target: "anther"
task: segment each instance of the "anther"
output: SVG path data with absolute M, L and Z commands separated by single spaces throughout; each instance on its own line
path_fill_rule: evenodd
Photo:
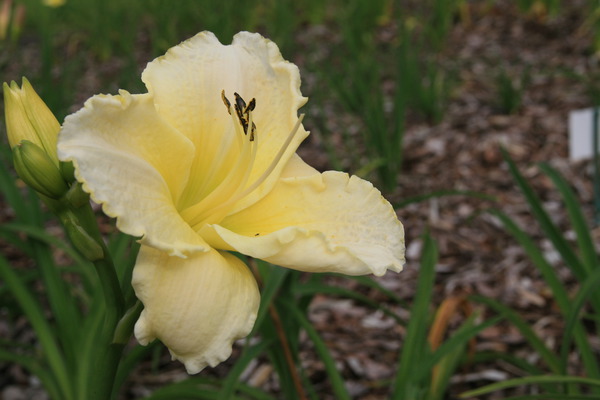
M 225 91 L 223 90 L 222 89 L 221 96 L 222 100 L 226 107 L 229 114 L 231 115 L 231 104 L 230 102 L 225 95 Z
M 234 95 L 236 104 L 240 110 L 244 110 L 245 112 L 246 107 L 246 103 L 240 95 L 236 92 L 234 92 Z
M 249 112 L 254 110 L 256 105 L 256 101 L 255 98 L 252 98 L 251 100 L 245 108 L 244 111 L 245 114 L 249 113 Z
M 249 140 L 254 141 L 256 129 L 256 125 L 251 121 L 250 114 L 256 107 L 256 101 L 253 97 L 248 104 L 245 101 L 237 92 L 234 92 L 235 103 L 233 107 L 238 118 L 239 122 L 243 129 L 244 134 L 247 135 L 249 134 Z M 221 94 L 222 100 L 231 116 L 231 104 L 225 95 L 224 89 Z

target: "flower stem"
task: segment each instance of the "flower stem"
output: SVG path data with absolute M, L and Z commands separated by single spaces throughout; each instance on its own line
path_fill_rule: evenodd
M 269 313 L 273 321 L 284 352 L 284 355 L 290 371 L 293 382 L 300 400 L 307 400 L 307 397 L 302 385 L 290 348 L 281 320 L 275 307 L 272 303 L 269 307 Z
M 104 254 L 103 258 L 93 261 L 96 270 L 101 284 L 105 307 L 104 321 L 98 345 L 98 362 L 92 371 L 94 375 L 90 380 L 91 386 L 88 393 L 87 400 L 100 400 L 111 399 L 115 377 L 125 343 L 113 343 L 114 333 L 118 323 L 124 313 L 124 299 L 114 265 L 107 248 L 101 238 L 91 207 L 87 207 L 86 213 L 91 213 L 94 221 L 93 226 L 86 224 L 86 231 L 92 233 L 92 236 L 98 238 Z
M 66 232 L 74 246 L 81 254 L 93 263 L 99 279 L 102 293 L 96 300 L 104 303 L 102 308 L 104 313 L 102 327 L 97 337 L 94 352 L 95 356 L 91 368 L 83 368 L 89 375 L 86 380 L 89 385 L 86 389 L 86 400 L 109 400 L 112 396 L 115 377 L 126 341 L 122 339 L 121 343 L 113 343 L 113 339 L 117 325 L 124 313 L 125 303 L 120 284 L 113 261 L 100 233 L 95 215 L 88 201 L 75 203 L 66 199 L 57 204 L 55 211 L 63 224 Z M 84 359 L 83 362 L 90 362 L 90 359 Z

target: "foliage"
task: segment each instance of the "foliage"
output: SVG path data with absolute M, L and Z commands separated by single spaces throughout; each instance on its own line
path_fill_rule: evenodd
M 532 237 L 516 224 L 513 219 L 499 210 L 492 211 L 523 248 L 533 263 L 537 267 L 551 291 L 565 322 L 564 334 L 557 354 L 533 330 L 521 316 L 509 308 L 494 300 L 477 296 L 473 299 L 486 305 L 511 323 L 517 328 L 540 357 L 543 363 L 541 367 L 523 359 L 514 359 L 515 366 L 528 372 L 532 376 L 510 380 L 464 393 L 462 397 L 467 398 L 500 389 L 518 385 L 538 385 L 542 391 L 544 398 L 577 398 L 583 394 L 590 393 L 597 399 L 600 394 L 600 364 L 593 350 L 593 346 L 585 326 L 592 322 L 597 333 L 600 321 L 597 317 L 600 311 L 600 294 L 596 289 L 600 280 L 600 264 L 598 254 L 588 225 L 575 195 L 565 180 L 556 170 L 545 164 L 540 165 L 540 169 L 550 178 L 559 192 L 569 216 L 572 228 L 576 235 L 576 242 L 572 245 L 542 205 L 541 201 L 506 152 L 505 158 L 515 182 L 522 192 L 530 208 L 546 237 L 552 244 L 579 284 L 578 290 L 572 295 L 559 277 L 556 270 L 548 261 Z M 569 376 L 569 354 L 575 350 L 580 356 L 587 379 Z M 540 398 L 534 395 L 519 398 Z

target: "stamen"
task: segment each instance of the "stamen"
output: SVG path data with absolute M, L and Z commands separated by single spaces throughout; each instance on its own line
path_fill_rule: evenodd
M 250 120 L 251 111 L 255 109 L 256 102 L 255 98 L 252 98 L 248 105 L 246 103 L 240 95 L 236 92 L 234 93 L 235 99 L 234 109 L 245 134 L 248 134 L 248 130 L 250 127 L 250 141 L 254 140 L 254 134 L 256 127 Z M 225 98 L 227 101 L 226 106 L 230 102 Z M 224 92 L 222 92 L 222 96 L 224 96 Z
M 236 105 L 237 105 L 239 110 L 241 111 L 246 109 L 246 104 L 242 97 L 236 92 L 234 92 L 234 96 Z
M 264 182 L 273 171 L 279 163 L 284 153 L 291 143 L 301 125 L 304 115 L 302 113 L 288 136 L 271 163 L 256 181 L 242 191 L 238 192 L 227 201 L 212 209 L 206 210 L 211 212 L 202 213 L 208 216 L 197 223 L 190 223 L 191 227 L 196 230 L 209 223 L 214 223 L 210 221 L 218 221 L 225 217 L 231 206 L 255 190 L 258 186 Z M 255 158 L 257 146 L 255 145 L 251 160 L 252 164 Z M 251 169 L 251 164 L 247 171 L 248 173 Z M 198 217 L 193 219 L 197 221 Z M 247 176 L 243 179 L 246 180 Z
M 207 218 L 214 219 L 214 210 L 222 208 L 219 203 L 223 198 L 230 199 L 236 197 L 245 187 L 250 175 L 256 157 L 257 145 L 255 138 L 255 128 L 251 111 L 255 106 L 255 98 L 246 106 L 244 101 L 236 92 L 236 102 L 234 106 L 238 120 L 231 111 L 231 104 L 225 94 L 222 90 L 221 97 L 231 116 L 239 151 L 236 163 L 228 172 L 224 179 L 209 193 L 197 203 L 181 211 L 182 217 L 192 226 L 196 225 L 196 221 L 203 220 Z M 220 170 L 225 161 L 225 156 L 231 144 L 231 135 L 228 140 L 224 140 L 221 145 L 207 176 L 207 180 L 202 189 L 212 186 L 216 172 Z M 250 125 L 254 128 L 248 137 L 246 127 Z M 245 115 L 240 118 L 240 106 L 243 106 Z M 246 126 L 241 123 L 245 122 Z
M 225 105 L 228 112 L 231 116 L 231 104 L 225 95 L 225 91 L 223 90 L 222 89 L 221 96 L 222 100 Z
M 234 136 L 239 136 L 239 132 L 235 132 L 232 134 L 225 135 L 219 146 L 219 149 L 214 157 L 214 161 L 211 163 L 210 168 L 203 183 L 198 191 L 198 198 L 202 198 L 205 197 L 210 189 L 218 187 L 219 185 L 215 185 L 215 180 L 218 171 L 221 171 L 226 161 L 228 160 L 227 155 L 230 150 L 233 143 Z M 238 146 L 240 146 L 239 141 L 238 142 Z
M 225 135 L 224 139 L 220 142 L 219 148 L 213 159 L 214 160 L 210 165 L 210 169 L 206 175 L 207 179 L 204 180 L 197 192 L 198 194 L 198 198 L 203 199 L 211 188 L 215 188 L 220 185 L 214 185 L 217 172 L 221 170 L 224 164 L 227 160 L 227 153 L 230 151 L 233 138 L 232 136 L 239 136 L 240 132 L 236 129 L 236 125 L 235 117 L 232 116 L 233 123 L 235 131 L 233 135 Z M 221 98 L 229 114 L 232 115 L 231 110 L 231 104 L 225 94 L 223 89 L 221 93 Z M 242 144 L 238 138 L 237 142 L 238 148 L 241 152 Z
M 244 197 L 259 186 L 270 175 L 277 165 L 281 159 L 285 151 L 290 144 L 301 124 L 305 114 L 301 114 L 296 123 L 275 157 L 273 161 L 269 166 L 257 180 L 242 193 L 240 199 Z

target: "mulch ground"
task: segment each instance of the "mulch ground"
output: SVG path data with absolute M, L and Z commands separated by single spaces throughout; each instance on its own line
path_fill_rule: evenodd
M 541 173 L 536 163 L 547 162 L 562 173 L 575 191 L 591 226 L 594 218 L 591 162 L 571 162 L 568 158 L 568 111 L 591 107 L 591 91 L 600 84 L 590 77 L 598 76 L 598 57 L 591 49 L 591 38 L 582 28 L 586 15 L 583 1 L 564 2 L 560 16 L 524 15 L 507 1 L 491 6 L 472 5 L 470 24 L 457 24 L 452 30 L 440 60 L 441 65 L 458 72 L 459 84 L 453 90 L 445 115 L 440 123 L 431 124 L 414 117 L 408 120 L 405 142 L 405 159 L 397 190 L 387 196 L 393 201 L 441 190 L 461 190 L 485 193 L 496 200 L 462 196 L 446 196 L 412 204 L 397 211 L 406 228 L 407 262 L 404 272 L 397 274 L 389 273 L 377 281 L 410 303 L 415 291 L 423 233 L 428 229 L 437 242 L 440 250 L 432 310 L 446 299 L 477 294 L 493 298 L 512 308 L 525 318 L 550 347 L 556 350 L 562 337 L 564 324 L 552 296 L 540 275 L 517 243 L 486 210 L 498 207 L 534 237 L 546 256 L 572 290 L 577 288 L 573 278 L 537 225 L 510 174 L 499 147 L 505 147 L 534 188 L 552 217 L 568 238 L 575 239 L 565 210 L 550 180 Z M 362 400 L 387 399 L 406 329 L 381 312 L 359 305 L 348 299 L 317 296 L 311 306 L 309 317 L 328 345 L 353 397 Z M 467 364 L 453 377 L 448 399 L 452 399 L 465 390 L 522 375 L 522 371 L 502 361 Z M 539 358 L 516 329 L 508 324 L 499 324 L 484 331 L 475 341 L 475 351 L 496 351 L 508 353 L 535 362 Z M 137 398 L 168 382 L 183 379 L 186 375 L 180 364 L 170 363 L 166 354 L 159 373 L 153 372 L 149 362 L 140 366 L 133 375 L 122 398 Z M 44 398 L 32 379 L 15 366 L 0 365 L 0 399 Z M 512 114 L 503 113 L 498 103 L 498 89 L 495 78 L 500 67 L 516 80 L 529 76 L 523 86 L 521 106 Z M 321 399 L 333 399 L 322 363 L 307 339 L 300 355 L 304 367 L 317 388 Z M 321 131 L 310 123 L 310 101 L 307 106 L 305 124 L 313 133 L 298 152 L 310 163 L 321 169 L 329 168 Z M 247 382 L 275 393 L 279 392 L 277 378 L 267 360 L 259 359 L 243 374 Z M 408 318 L 409 312 L 380 293 L 360 287 L 354 281 L 335 278 L 330 283 L 361 291 Z M 298 34 L 298 43 L 334 34 L 321 25 Z M 530 392 L 521 388 L 480 397 L 491 400 Z M 346 123 L 348 116 L 334 112 L 331 116 L 331 125 Z M 226 374 L 229 362 L 204 373 L 217 376 Z M 577 354 L 572 354 L 572 373 L 581 373 Z M 480 305 L 472 304 L 485 319 L 494 315 Z M 306 95 L 311 96 L 311 77 L 303 75 Z M 597 244 L 600 238 L 600 229 L 596 225 L 593 231 Z M 600 343 L 596 332 L 590 332 L 596 343 Z M 301 57 L 296 62 L 303 68 Z

